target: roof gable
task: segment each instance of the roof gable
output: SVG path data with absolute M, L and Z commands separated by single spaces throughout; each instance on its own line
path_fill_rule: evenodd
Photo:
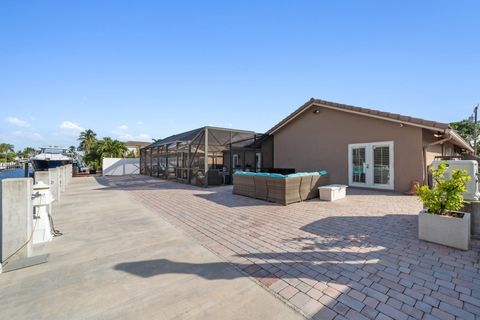
M 297 109 L 265 133 L 271 135 L 278 131 L 285 125 L 292 121 L 299 115 L 313 107 L 326 108 L 346 112 L 393 122 L 419 127 L 433 131 L 438 131 L 447 132 L 454 137 L 452 138 L 459 146 L 472 152 L 473 148 L 454 130 L 450 126 L 449 124 L 418 118 L 366 108 L 332 102 L 324 100 L 311 98 L 311 99 Z
M 273 127 L 266 134 L 272 134 L 291 121 L 306 110 L 316 106 L 329 108 L 341 111 L 353 113 L 385 120 L 395 122 L 421 127 L 432 130 L 442 130 L 451 129 L 448 124 L 413 117 L 371 109 L 359 107 L 312 98 Z

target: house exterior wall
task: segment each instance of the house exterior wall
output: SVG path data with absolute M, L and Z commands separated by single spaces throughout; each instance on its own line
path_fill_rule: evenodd
M 430 145 L 432 143 L 441 139 L 434 136 L 434 132 L 427 130 L 423 129 L 422 136 L 423 140 L 423 144 L 425 147 L 426 163 L 427 167 L 430 165 L 436 156 L 455 156 L 455 145 L 450 142 L 446 142 L 442 144 Z
M 428 130 L 423 129 L 422 134 L 422 140 L 423 145 L 425 148 L 425 162 L 427 167 L 430 166 L 436 156 L 442 156 L 444 147 L 440 144 L 434 145 L 430 145 L 429 147 L 429 144 L 434 143 L 434 142 L 440 140 L 434 136 L 434 133 Z
M 129 152 L 133 152 L 136 158 L 137 157 L 139 156 L 139 147 L 133 146 L 127 146 L 127 150 L 126 154 L 131 153 Z
M 245 167 L 250 169 L 253 170 L 255 166 L 255 151 L 245 151 L 244 154 L 244 165 Z
M 307 110 L 273 134 L 274 138 L 274 166 L 281 168 L 294 168 L 298 171 L 310 171 L 324 169 L 330 173 L 331 183 L 337 183 L 348 184 L 348 145 L 355 143 L 365 143 L 389 141 L 394 141 L 394 190 L 400 192 L 408 191 L 412 180 L 423 181 L 423 169 L 422 128 L 406 125 L 402 126 L 398 123 L 326 108 L 321 108 L 319 114 L 313 114 L 313 109 Z
M 448 142 L 443 145 L 443 152 L 445 156 L 451 156 L 455 155 L 455 149 L 453 144 L 449 142 Z
M 274 143 L 273 140 L 273 136 L 271 136 L 265 140 L 262 144 L 261 146 L 262 160 L 262 167 L 265 168 L 272 168 L 274 167 L 273 158 L 273 147 Z
M 237 155 L 239 160 L 239 165 L 240 169 L 247 169 L 251 170 L 255 169 L 255 155 L 256 151 L 254 150 L 236 150 L 232 151 L 232 155 Z M 230 167 L 230 155 L 229 151 L 225 151 L 227 152 L 224 152 L 225 156 L 224 161 L 224 166 L 228 168 Z

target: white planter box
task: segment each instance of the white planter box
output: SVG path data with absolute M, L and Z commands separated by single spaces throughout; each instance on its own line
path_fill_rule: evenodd
M 462 212 L 464 214 L 462 218 L 438 215 L 428 213 L 423 210 L 419 213 L 418 225 L 419 239 L 440 244 L 464 250 L 469 250 L 471 224 L 470 220 L 471 218 L 470 213 Z
M 320 200 L 329 201 L 334 201 L 340 199 L 345 198 L 346 194 L 346 191 L 347 185 L 333 184 L 331 185 L 323 186 L 318 188 L 319 192 Z

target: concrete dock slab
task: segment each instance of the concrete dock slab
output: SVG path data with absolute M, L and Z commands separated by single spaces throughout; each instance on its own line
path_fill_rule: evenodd
M 161 218 L 151 209 L 146 208 L 128 192 L 105 187 L 91 177 L 73 178 L 66 193 L 62 195 L 62 201 L 54 206 L 55 227 L 62 232 L 62 236 L 45 245 L 34 247 L 34 254 L 51 253 L 48 263 L 0 275 L 0 302 L 1 318 L 8 319 L 303 319 L 303 317 L 243 274 Z

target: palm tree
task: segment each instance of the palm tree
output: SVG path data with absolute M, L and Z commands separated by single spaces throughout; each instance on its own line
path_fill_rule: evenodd
M 77 155 L 77 149 L 76 147 L 72 145 L 73 146 L 70 146 L 68 150 L 70 153 L 76 157 Z
M 106 157 L 125 157 L 126 153 L 128 149 L 125 144 L 126 143 L 116 140 L 109 137 L 105 137 L 104 139 L 98 140 L 93 141 L 91 146 L 89 152 L 85 154 L 84 159 L 87 164 L 92 168 L 99 169 L 102 165 L 102 159 Z
M 128 150 L 128 149 L 125 143 L 118 140 L 114 140 L 113 143 L 113 155 L 116 157 L 121 157 L 123 158 Z
M 90 152 L 92 146 L 97 139 L 96 138 L 96 133 L 92 131 L 94 130 L 88 129 L 80 133 L 80 135 L 78 139 L 80 141 L 79 150 L 83 150 L 86 155 Z
M 109 137 L 106 137 L 101 140 L 99 147 L 99 150 L 102 157 L 123 157 L 128 149 L 124 143 L 117 140 L 114 140 Z
M 5 154 L 5 162 L 8 162 L 8 153 L 10 152 L 14 152 L 14 146 L 11 144 L 3 143 L 1 144 L 0 145 L 0 152 Z
M 25 158 L 29 158 L 35 155 L 36 151 L 34 148 L 30 147 L 25 147 L 27 148 L 24 148 L 22 152 L 22 156 Z
M 94 140 L 90 148 L 90 151 L 84 155 L 83 159 L 88 166 L 94 169 L 99 169 L 101 166 L 101 160 L 102 156 L 100 152 L 100 148 L 103 141 L 104 140 Z

